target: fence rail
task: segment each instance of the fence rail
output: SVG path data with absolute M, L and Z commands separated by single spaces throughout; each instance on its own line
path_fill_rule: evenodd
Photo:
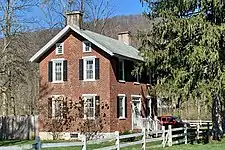
M 140 146 L 139 148 L 145 150 L 146 148 L 146 144 L 149 143 L 159 141 L 158 147 L 159 146 L 164 147 L 168 146 L 172 146 L 175 144 L 180 144 L 182 143 L 187 144 L 190 139 L 190 135 L 193 134 L 195 135 L 194 139 L 199 139 L 203 134 L 206 128 L 205 128 L 207 125 L 207 132 L 209 128 L 210 129 L 211 122 L 207 121 L 189 121 L 195 125 L 190 128 L 189 128 L 185 125 L 184 127 L 174 128 L 173 129 L 171 125 L 169 125 L 167 131 L 163 125 L 160 130 L 156 130 L 150 131 L 146 129 L 143 129 L 141 133 L 136 133 L 125 135 L 120 135 L 118 131 L 116 131 L 114 135 L 109 138 L 100 139 L 96 140 L 92 140 L 88 141 L 85 136 L 83 136 L 83 140 L 80 142 L 74 142 L 52 143 L 45 143 L 41 144 L 40 142 L 40 138 L 37 138 L 35 144 L 31 145 L 33 146 L 27 146 L 39 150 L 42 148 L 47 148 L 66 147 L 78 147 L 76 146 L 82 147 L 82 150 L 86 150 L 87 149 L 87 145 L 98 144 L 105 142 L 111 141 L 113 145 L 96 149 L 97 150 L 110 150 L 115 149 L 119 150 L 120 148 L 125 147 L 137 145 L 141 145 Z M 136 141 L 128 142 L 121 142 L 125 139 L 131 138 L 135 138 L 140 136 L 140 140 Z M 157 136 L 152 136 L 154 135 L 159 135 Z

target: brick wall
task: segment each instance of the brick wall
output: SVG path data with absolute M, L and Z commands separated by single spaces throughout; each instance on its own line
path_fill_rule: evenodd
M 48 117 L 48 112 L 47 108 L 48 104 L 48 98 L 52 95 L 63 95 L 68 99 L 66 100 L 72 99 L 73 103 L 79 102 L 79 97 L 83 94 L 97 94 L 100 98 L 100 110 L 103 128 L 102 132 L 110 132 L 118 130 L 123 131 L 132 129 L 132 122 L 131 95 L 142 95 L 142 89 L 145 96 L 146 95 L 147 87 L 145 84 L 134 85 L 134 83 L 132 82 L 119 83 L 116 78 L 116 59 L 113 57 L 111 57 L 96 46 L 92 45 L 92 52 L 87 53 L 83 53 L 82 46 L 83 48 L 82 41 L 86 39 L 84 39 L 77 34 L 73 32 L 69 32 L 60 42 L 64 42 L 64 54 L 60 55 L 55 55 L 55 46 L 52 47 L 49 52 L 42 57 L 40 61 L 40 99 L 38 104 L 39 106 L 39 132 L 46 132 L 50 131 L 51 127 L 46 123 L 52 121 Z M 95 81 L 85 81 L 79 80 L 79 59 L 85 56 L 95 56 L 100 59 L 100 79 Z M 48 83 L 48 62 L 55 58 L 65 58 L 68 62 L 68 81 L 61 83 Z M 118 94 L 126 94 L 128 102 L 127 109 L 127 118 L 123 120 L 119 120 L 117 117 L 117 102 L 116 102 Z M 80 124 L 83 120 L 83 118 L 74 117 L 76 118 L 72 120 L 72 125 L 68 128 L 65 127 L 63 131 L 78 132 L 80 131 Z M 76 109 L 73 111 L 74 116 L 78 113 Z

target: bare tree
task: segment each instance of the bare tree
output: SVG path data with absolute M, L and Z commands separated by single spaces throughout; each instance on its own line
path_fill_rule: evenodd
M 25 55 L 24 49 L 27 48 L 27 41 L 24 41 L 24 36 L 22 32 L 28 28 L 24 25 L 29 22 L 25 19 L 24 12 L 29 8 L 35 5 L 35 1 L 29 0 L 24 1 L 22 0 L 0 0 L 0 13 L 2 17 L 0 17 L 0 35 L 2 35 L 2 42 L 0 46 L 0 81 L 1 107 L 2 115 L 15 114 L 15 109 L 16 105 L 15 100 L 15 90 L 19 87 L 19 83 L 26 83 L 26 73 L 28 68 L 23 56 Z
M 62 28 L 65 24 L 65 20 L 66 18 L 65 14 L 66 12 L 70 12 L 75 10 L 79 10 L 83 12 L 84 12 L 84 17 L 87 23 L 86 26 L 90 29 L 97 32 L 102 33 L 103 33 L 105 27 L 107 23 L 107 19 L 113 15 L 114 11 L 114 6 L 107 0 L 44 0 L 40 2 L 40 7 L 43 11 L 47 20 L 46 20 L 49 25 L 50 28 L 58 26 Z

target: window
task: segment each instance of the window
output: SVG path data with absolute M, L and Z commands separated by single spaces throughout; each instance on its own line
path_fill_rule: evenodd
M 53 60 L 53 81 L 55 82 L 59 82 L 63 81 L 63 60 Z
M 93 57 L 88 57 L 82 60 L 84 60 L 84 80 L 95 80 L 95 58 Z
M 67 81 L 67 60 L 62 59 L 64 58 L 59 58 L 57 59 L 52 59 L 52 60 L 48 62 L 48 80 L 49 82 L 58 83 L 62 83 L 63 81 Z
M 124 66 L 124 60 L 119 60 L 119 80 L 120 80 L 124 81 L 125 79 Z
M 119 107 L 119 118 L 125 118 L 126 117 L 125 114 L 125 108 L 126 110 L 125 105 L 125 95 L 120 95 L 119 94 L 118 99 L 119 103 L 118 101 Z
M 63 54 L 64 48 L 64 44 L 62 43 L 56 43 L 56 54 Z
M 52 118 L 63 118 L 63 103 L 64 97 L 62 96 L 53 96 L 52 99 Z
M 95 96 L 97 95 L 85 95 L 83 96 L 84 100 L 84 118 L 87 119 L 94 119 L 95 117 Z
M 83 52 L 91 52 L 91 43 L 88 41 L 84 41 L 83 44 Z

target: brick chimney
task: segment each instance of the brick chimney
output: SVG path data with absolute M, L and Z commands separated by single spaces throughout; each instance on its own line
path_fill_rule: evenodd
M 130 31 L 126 31 L 124 32 L 119 32 L 118 35 L 118 40 L 128 45 L 132 44 L 131 43 L 131 38 Z
M 66 13 L 66 18 L 67 16 L 66 21 L 68 26 L 69 25 L 76 28 L 81 29 L 82 29 L 83 19 L 83 13 L 79 11 L 71 11 L 73 12 Z

